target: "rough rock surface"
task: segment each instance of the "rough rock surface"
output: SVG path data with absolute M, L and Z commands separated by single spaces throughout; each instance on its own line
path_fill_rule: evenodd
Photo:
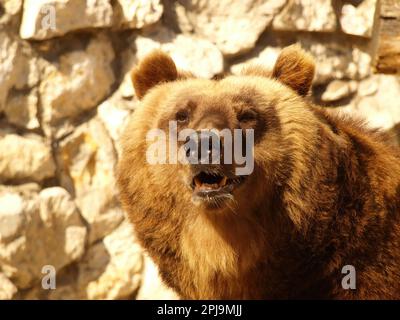
M 369 54 L 361 48 L 348 44 L 344 45 L 337 42 L 319 43 L 312 42 L 309 38 L 301 38 L 300 42 L 304 48 L 310 52 L 316 59 L 317 66 L 314 84 L 319 84 L 327 82 L 334 79 L 349 79 L 360 80 L 365 78 L 371 73 L 370 68 L 371 58 Z
M 9 189 L 0 190 L 0 204 L 2 204 L 0 214 L 1 228 L 0 253 L 0 263 L 3 273 L 19 288 L 27 288 L 42 277 L 42 268 L 46 265 L 51 265 L 57 270 L 80 258 L 84 253 L 86 237 L 86 228 L 83 223 L 76 206 L 68 192 L 60 187 L 56 187 L 44 189 L 37 194 L 29 185 L 26 191 Z
M 12 133 L 2 132 L 0 129 L 0 182 L 13 180 L 17 180 L 21 181 L 29 179 L 33 181 L 41 181 L 47 178 L 52 177 L 55 171 L 55 166 L 52 155 L 50 146 L 44 139 L 37 135 L 32 134 L 23 136 Z
M 249 59 L 236 63 L 232 64 L 230 70 L 234 74 L 240 74 L 243 68 L 250 65 L 261 65 L 265 68 L 272 71 L 277 58 L 281 49 L 280 47 L 267 47 L 263 48 L 259 54 Z
M 0 24 L 5 24 L 10 23 L 14 17 L 18 16 L 22 8 L 23 0 L 0 0 L 0 5 L 2 9 L 2 14 L 0 14 Z
M 114 51 L 109 41 L 104 36 L 99 36 L 92 39 L 85 50 L 80 50 L 72 51 L 60 56 L 57 62 L 53 64 L 45 63 L 44 72 L 44 79 L 41 83 L 40 88 L 40 93 L 43 111 L 43 120 L 45 124 L 52 125 L 59 123 L 62 119 L 75 117 L 81 113 L 90 109 L 95 108 L 97 104 L 109 94 L 112 85 L 115 79 L 111 64 L 114 57 Z
M 378 86 L 377 90 L 374 92 L 369 90 L 368 94 L 363 93 L 358 95 L 355 99 L 352 105 L 341 108 L 344 112 L 348 112 L 356 116 L 361 116 L 367 120 L 371 127 L 377 128 L 390 129 L 400 122 L 400 78 L 393 76 L 386 76 L 378 75 L 373 77 L 374 81 Z
M 102 242 L 96 244 L 90 248 L 79 266 L 79 271 L 78 286 L 85 286 L 88 299 L 115 299 L 128 297 L 139 288 L 143 263 L 142 250 L 135 240 L 132 227 L 129 223 L 125 222 L 114 231 L 105 237 Z M 109 259 L 104 259 L 107 255 Z M 102 254 L 106 251 L 106 255 Z
M 57 155 L 57 160 L 60 170 L 60 175 L 61 185 L 65 187 L 71 194 L 75 195 L 77 204 L 80 210 L 82 215 L 90 225 L 89 243 L 91 243 L 102 238 L 114 229 L 123 220 L 123 213 L 119 205 L 116 192 L 114 176 L 114 168 L 116 164 L 116 154 L 112 142 L 100 120 L 95 118 L 77 128 L 75 132 L 60 143 Z
M 193 32 L 209 40 L 217 45 L 224 55 L 235 55 L 250 50 L 255 44 L 260 35 L 271 23 L 274 17 L 287 1 L 285 0 L 245 0 L 241 1 L 227 0 L 216 1 L 210 0 L 187 0 L 174 2 L 170 0 L 170 6 L 174 7 L 175 14 L 177 18 L 180 29 L 185 33 L 189 33 Z
M 97 116 L 104 126 L 112 140 L 117 153 L 119 156 L 121 149 L 119 139 L 128 122 L 130 115 L 133 111 L 137 101 L 134 101 L 134 92 L 130 77 L 130 73 L 128 72 L 125 77 L 118 90 L 108 99 L 99 105 L 97 109 Z
M 35 58 L 30 56 L 33 54 L 31 48 L 11 34 L 0 29 L 0 46 L 1 50 L 0 59 L 0 112 L 4 111 L 8 99 L 12 98 L 15 91 L 18 95 L 18 92 L 31 88 L 37 84 L 39 79 L 37 64 Z
M 210 78 L 215 75 L 223 72 L 224 66 L 223 57 L 219 49 L 209 41 L 190 35 L 175 34 L 175 33 L 165 28 L 161 28 L 155 32 L 150 32 L 137 37 L 134 42 L 136 49 L 136 59 L 140 59 L 154 49 L 160 49 L 170 54 L 176 61 L 179 68 L 192 72 L 196 75 L 201 77 Z
M 120 27 L 125 28 L 142 28 L 155 23 L 161 18 L 163 11 L 163 6 L 161 0 L 137 0 L 133 1 L 129 0 L 117 0 L 115 5 L 115 11 L 120 13 L 120 17 L 116 20 Z
M 16 294 L 18 289 L 16 287 L 4 274 L 0 272 L 0 300 L 11 300 L 15 294 Z
M 331 0 L 289 0 L 289 2 L 278 16 L 274 19 L 273 26 L 275 30 L 296 31 L 311 31 L 328 32 L 336 30 L 336 18 Z
M 22 39 L 30 39 L 41 40 L 63 35 L 71 31 L 89 28 L 94 28 L 111 26 L 113 21 L 113 12 L 110 0 L 24 0 L 23 15 L 20 30 L 20 35 Z
M 375 10 L 377 0 L 363 0 L 357 7 L 352 4 L 344 4 L 342 8 L 342 14 L 340 20 L 341 27 L 344 32 L 351 35 L 362 36 L 367 37 L 371 37 L 373 27 Z
M 17 92 L 12 95 L 10 95 L 4 108 L 4 113 L 10 123 L 14 125 L 28 129 L 36 129 L 40 127 L 40 124 L 38 119 L 39 113 L 38 106 L 39 102 L 38 91 L 37 89 L 32 89 L 28 94 L 20 92 Z
M 11 87 L 15 85 L 18 76 L 19 68 L 15 68 L 16 63 L 18 58 L 18 42 L 14 41 L 6 32 L 0 30 L 0 48 L 2 48 L 2 53 L 0 56 L 0 110 L 1 112 L 4 108 L 8 93 Z
M 362 80 L 359 84 L 358 90 L 358 94 L 361 96 L 369 96 L 374 94 L 377 92 L 379 85 L 378 81 L 379 77 L 373 76 L 372 77 Z
M 323 84 L 335 79 L 351 79 L 358 80 L 366 78 L 370 73 L 370 65 L 371 59 L 370 55 L 361 49 L 350 44 L 343 45 L 335 42 L 319 43 L 306 36 L 307 37 L 299 37 L 297 42 L 306 50 L 314 56 L 317 67 L 314 82 L 314 84 Z M 244 67 L 249 64 L 260 64 L 272 70 L 274 64 L 282 47 L 278 47 L 274 46 L 270 47 L 267 46 L 257 55 L 243 62 L 234 63 L 231 67 L 230 71 L 236 74 Z
M 67 268 L 64 272 L 60 272 L 58 283 L 57 290 L 45 291 L 39 286 L 28 292 L 25 298 L 30 299 L 40 298 L 41 299 L 127 299 L 135 296 L 141 284 L 141 280 L 143 269 L 143 250 L 137 243 L 131 225 L 125 222 L 116 229 L 100 241 L 92 245 L 86 252 L 81 260 Z
M 346 98 L 357 90 L 357 82 L 353 81 L 333 80 L 335 81 L 330 82 L 326 89 L 321 98 L 323 102 L 332 102 L 340 100 L 344 98 Z

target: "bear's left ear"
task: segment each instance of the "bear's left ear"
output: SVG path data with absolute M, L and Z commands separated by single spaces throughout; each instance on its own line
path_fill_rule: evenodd
M 137 97 L 140 99 L 146 94 L 148 90 L 157 85 L 164 82 L 168 82 L 177 80 L 178 76 L 178 72 L 175 64 L 171 57 L 165 53 L 160 50 L 156 50 L 146 56 L 132 72 L 131 75 L 132 81 Z
M 277 60 L 273 70 L 273 77 L 277 79 L 281 82 L 295 90 L 299 95 L 304 96 L 309 92 L 314 77 L 315 65 L 313 57 L 307 53 L 298 45 L 291 45 L 282 50 Z

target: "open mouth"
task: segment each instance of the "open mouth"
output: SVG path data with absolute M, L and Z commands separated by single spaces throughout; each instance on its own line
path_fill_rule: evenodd
M 220 173 L 202 171 L 194 176 L 192 181 L 191 188 L 192 186 L 194 196 L 202 198 L 210 199 L 214 197 L 226 195 L 230 194 L 236 186 L 237 186 L 244 180 L 243 176 L 238 177 L 236 176 L 232 178 Z

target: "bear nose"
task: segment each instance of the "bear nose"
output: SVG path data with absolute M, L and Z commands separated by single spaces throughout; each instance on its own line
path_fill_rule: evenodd
M 188 147 L 186 150 L 186 156 L 190 164 L 203 164 L 220 163 L 221 156 L 222 152 L 222 142 L 220 136 L 214 132 L 210 131 L 203 131 L 199 130 L 201 131 L 196 131 L 196 134 L 186 138 L 186 144 Z

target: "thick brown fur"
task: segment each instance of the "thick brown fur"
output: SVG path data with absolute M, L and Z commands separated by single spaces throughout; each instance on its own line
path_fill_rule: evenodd
M 303 96 L 307 94 L 311 85 L 314 76 L 315 68 L 313 59 L 311 56 L 300 49 L 299 45 L 292 45 L 283 49 L 277 60 L 273 70 L 273 76 L 296 91 L 298 94 Z
M 133 71 L 131 75 L 136 95 L 140 99 L 144 96 L 149 89 L 163 82 L 168 81 L 175 81 L 178 77 L 178 72 L 174 62 L 169 56 L 165 54 L 161 51 L 154 51 L 148 55 L 146 59 L 141 62 L 137 68 Z
M 122 202 L 143 246 L 158 266 L 163 280 L 183 298 L 196 299 L 276 299 L 299 298 L 338 299 L 400 299 L 400 151 L 388 143 L 384 135 L 375 130 L 368 129 L 362 121 L 344 117 L 309 103 L 304 97 L 309 91 L 314 71 L 312 59 L 297 46 L 283 50 L 272 73 L 250 70 L 239 76 L 228 76 L 220 80 L 190 79 L 178 79 L 176 68 L 160 51 L 146 58 L 132 77 L 138 97 L 144 97 L 132 118 L 123 138 L 123 150 L 118 169 L 118 183 Z M 146 162 L 147 132 L 154 128 L 167 129 L 167 124 L 181 108 L 189 110 L 191 127 L 243 128 L 250 127 L 255 128 L 254 171 L 234 194 L 234 200 L 219 210 L 209 210 L 192 202 L 191 191 L 185 182 L 189 174 L 188 165 L 178 164 L 150 165 Z M 346 265 L 354 265 L 356 272 L 356 289 L 342 289 L 342 267 Z M 252 122 L 243 124 L 238 121 L 238 115 L 250 108 L 256 111 L 257 117 Z

